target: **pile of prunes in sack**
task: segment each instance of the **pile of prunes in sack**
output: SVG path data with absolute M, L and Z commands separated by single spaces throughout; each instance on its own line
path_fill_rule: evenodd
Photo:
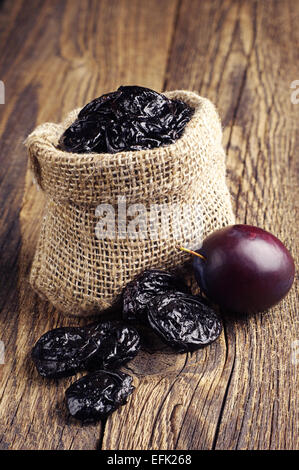
M 82 371 L 88 371 L 87 375 L 74 382 L 65 392 L 68 410 L 72 416 L 84 422 L 93 422 L 106 417 L 126 402 L 129 395 L 133 392 L 132 377 L 118 369 L 139 354 L 141 343 L 139 327 L 146 325 L 169 346 L 179 353 L 184 353 L 198 349 L 209 344 L 217 339 L 221 332 L 222 326 L 220 319 L 204 297 L 192 295 L 184 281 L 176 275 L 165 271 L 155 270 L 146 270 L 127 285 L 122 294 L 122 321 L 95 322 L 83 327 L 62 327 L 49 331 L 40 338 L 32 350 L 32 358 L 38 371 L 41 376 L 54 379 L 70 376 Z
M 104 418 L 126 402 L 128 397 L 133 392 L 132 377 L 118 370 L 139 353 L 141 342 L 138 328 L 146 325 L 168 345 L 178 352 L 192 351 L 211 343 L 220 335 L 222 327 L 218 316 L 203 297 L 193 296 L 184 282 L 176 275 L 158 270 L 146 270 L 127 285 L 122 293 L 122 321 L 98 321 L 83 327 L 63 327 L 49 331 L 40 338 L 32 350 L 32 358 L 38 371 L 41 376 L 56 379 L 73 375 L 81 371 L 89 373 L 73 383 L 65 392 L 68 410 L 72 416 L 84 422 L 92 422 Z M 172 100 L 150 89 L 137 86 L 122 86 L 117 90 L 102 96 L 89 103 L 80 111 L 76 120 L 64 132 L 59 140 L 59 147 L 62 151 L 77 153 L 111 153 L 149 149 L 174 143 L 182 134 L 186 125 L 195 111 L 181 100 Z
M 59 140 L 59 148 L 64 151 L 75 153 L 115 153 L 125 151 L 132 151 L 155 148 L 174 143 L 182 134 L 186 125 L 190 120 L 194 112 L 192 108 L 182 101 L 177 99 L 169 99 L 165 96 L 153 90 L 138 86 L 121 86 L 116 91 L 100 96 L 89 103 L 80 111 L 76 120 L 64 132 Z

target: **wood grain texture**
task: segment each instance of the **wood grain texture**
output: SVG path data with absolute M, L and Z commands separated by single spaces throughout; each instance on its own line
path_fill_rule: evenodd
M 63 1 L 59 0 L 35 1 L 18 1 L 13 2 L 5 1 L 1 6 L 0 14 L 1 34 L 1 56 L 0 75 L 6 86 L 6 104 L 1 109 L 1 164 L 5 172 L 1 173 L 1 278 L 1 337 L 6 349 L 6 363 L 1 369 L 0 448 L 27 449 L 93 449 L 98 447 L 101 437 L 101 425 L 87 427 L 68 422 L 63 401 L 64 391 L 71 379 L 58 382 L 47 382 L 37 377 L 28 357 L 32 345 L 43 332 L 60 324 L 79 324 L 79 320 L 64 318 L 49 305 L 39 300 L 32 292 L 28 284 L 28 272 L 32 258 L 43 208 L 43 195 L 32 185 L 31 174 L 27 174 L 25 193 L 19 220 L 26 167 L 26 156 L 22 141 L 38 123 L 59 119 L 74 107 L 81 106 L 90 100 L 123 84 L 140 84 L 158 89 L 162 87 L 176 9 L 176 2 L 152 0 L 148 2 L 131 1 Z
M 299 107 L 290 102 L 290 83 L 297 78 L 299 4 L 295 1 L 180 0 L 57 1 L 18 1 L 0 3 L 0 78 L 6 84 L 6 104 L 1 107 L 1 178 L 0 183 L 1 245 L 0 338 L 6 345 L 6 362 L 0 371 L 0 448 L 19 449 L 223 449 L 298 449 L 298 366 L 291 362 L 292 342 L 298 339 L 298 289 L 297 284 L 282 303 L 265 314 L 240 319 L 224 318 L 225 329 L 218 341 L 207 348 L 188 355 L 174 354 L 157 342 L 144 350 L 126 369 L 134 376 L 135 391 L 127 404 L 111 416 L 104 425 L 80 426 L 67 417 L 63 400 L 64 389 L 72 380 L 46 382 L 37 376 L 28 358 L 31 347 L 42 333 L 58 325 L 83 324 L 81 320 L 63 317 L 48 304 L 33 294 L 28 283 L 28 273 L 33 254 L 43 207 L 43 194 L 36 190 L 27 171 L 25 195 L 22 203 L 23 183 L 26 171 L 26 158 L 22 142 L 36 124 L 51 120 L 58 121 L 71 109 L 123 84 L 138 84 L 157 89 L 192 89 L 209 98 L 217 105 L 224 127 L 224 144 L 228 157 L 228 180 L 238 221 L 261 226 L 271 231 L 290 247 L 297 262 L 298 178 L 297 126 Z
M 292 104 L 290 98 L 290 82 L 296 78 L 296 65 L 298 61 L 298 51 L 293 48 L 298 41 L 298 32 L 293 23 L 299 14 L 298 3 L 293 1 L 241 2 L 202 2 L 199 10 L 197 2 L 185 1 L 182 5 L 168 73 L 167 87 L 184 87 L 196 89 L 215 102 L 223 119 L 224 131 L 224 142 L 228 156 L 229 183 L 238 221 L 263 227 L 273 232 L 291 248 L 293 256 L 298 259 L 298 239 L 296 221 L 298 217 L 298 172 L 297 128 L 299 107 Z M 220 381 L 221 387 L 229 375 L 213 446 L 220 449 L 267 449 L 298 448 L 298 378 L 295 365 L 291 363 L 292 343 L 298 337 L 298 286 L 294 286 L 293 290 L 281 304 L 264 315 L 259 315 L 239 321 L 225 320 L 227 345 L 226 376 Z M 198 18 L 207 18 L 200 29 L 196 20 L 196 13 Z M 177 72 L 182 68 L 188 72 L 181 78 Z M 210 448 L 210 442 L 202 443 L 203 448 Z M 180 42 L 184 36 L 184 47 Z

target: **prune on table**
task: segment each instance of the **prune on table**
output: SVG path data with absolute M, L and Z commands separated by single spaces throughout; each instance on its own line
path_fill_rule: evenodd
M 120 406 L 125 404 L 129 395 L 133 392 L 134 388 L 131 384 L 133 379 L 127 374 L 119 372 L 111 372 L 100 370 L 93 373 L 86 375 L 75 382 L 67 389 L 65 394 L 68 408 L 71 415 L 76 418 L 84 422 L 93 422 L 106 417 L 113 412 Z
M 107 368 L 115 369 L 120 367 L 135 357 L 139 351 L 140 347 L 140 337 L 136 329 L 130 326 L 123 325 L 121 322 L 107 322 L 100 324 L 95 324 L 94 327 L 91 325 L 95 332 L 99 329 L 103 335 L 103 339 L 97 353 L 88 361 L 87 368 L 88 370 L 101 369 L 109 369 Z
M 189 289 L 181 278 L 169 272 L 153 269 L 151 270 L 145 270 L 134 279 L 128 283 L 123 292 L 123 319 L 128 320 L 146 322 L 147 320 L 147 313 L 146 308 L 149 301 L 156 296 L 163 293 L 171 291 L 178 291 L 186 293 L 190 293 Z
M 32 350 L 31 356 L 40 375 L 47 377 L 56 378 L 71 375 L 75 373 L 83 367 L 84 368 L 87 361 L 98 349 L 98 345 L 93 338 L 87 337 L 85 328 L 69 327 L 63 327 L 48 331 L 39 339 Z
M 195 350 L 211 343 L 218 338 L 222 329 L 221 321 L 216 313 L 207 303 L 202 297 L 177 292 L 169 292 L 157 296 L 150 301 L 147 306 L 148 321 L 153 329 L 162 339 L 165 342 L 179 352 L 185 352 Z
M 64 327 L 50 330 L 39 339 L 32 350 L 32 358 L 40 375 L 51 378 L 57 378 L 72 375 L 80 370 L 89 369 L 116 368 L 132 359 L 138 353 L 140 346 L 140 338 L 138 332 L 132 327 L 125 326 L 119 322 L 105 322 L 101 323 L 97 322 L 83 327 Z
M 77 119 L 65 131 L 60 138 L 59 146 L 63 151 L 78 153 L 114 153 L 122 151 L 148 149 L 174 143 L 182 134 L 186 125 L 191 118 L 194 110 L 181 100 L 170 100 L 165 96 L 150 89 L 138 86 L 120 86 L 118 90 L 101 96 L 88 103 L 80 112 Z

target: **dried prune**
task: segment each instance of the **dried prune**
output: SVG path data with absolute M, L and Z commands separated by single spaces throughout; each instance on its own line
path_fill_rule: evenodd
M 89 370 L 100 369 L 109 369 L 107 368 L 115 369 L 120 367 L 135 357 L 140 349 L 140 337 L 135 328 L 121 324 L 120 322 L 104 322 L 106 323 L 91 325 L 92 330 L 92 334 L 97 334 L 97 330 L 103 337 L 102 342 L 99 346 L 97 353 L 90 357 L 86 368 Z
M 138 332 L 134 328 L 123 325 L 119 322 L 107 322 L 101 323 L 97 322 L 83 327 L 65 327 L 59 328 L 49 331 L 38 340 L 32 351 L 32 358 L 40 375 L 45 377 L 56 378 L 75 374 L 79 370 L 89 369 L 116 368 L 132 359 L 138 352 L 140 347 L 140 340 Z
M 181 278 L 171 273 L 164 271 L 152 269 L 153 270 L 145 270 L 134 279 L 128 283 L 123 292 L 123 315 L 124 319 L 133 321 L 138 320 L 144 322 L 147 320 L 147 315 L 146 306 L 151 299 L 160 294 L 171 291 L 178 291 L 186 293 L 189 293 L 189 289 Z
M 32 358 L 40 375 L 47 377 L 56 378 L 74 374 L 84 366 L 89 357 L 93 355 L 98 350 L 98 345 L 93 338 L 88 338 L 84 328 L 68 327 L 62 327 L 47 332 L 39 339 L 32 350 Z
M 182 134 L 187 123 L 191 118 L 194 110 L 181 100 L 172 100 L 150 89 L 138 86 L 120 86 L 117 91 L 103 95 L 87 104 L 80 112 L 77 119 L 65 131 L 59 141 L 59 147 L 66 152 L 85 153 L 93 152 L 98 153 L 114 153 L 123 151 L 148 149 L 174 143 Z
M 212 342 L 220 335 L 222 328 L 221 322 L 217 314 L 207 303 L 202 297 L 177 292 L 170 292 L 156 296 L 147 305 L 148 320 L 151 326 L 161 339 L 179 352 L 183 352 L 195 350 Z
M 93 422 L 106 417 L 113 412 L 120 406 L 125 404 L 129 395 L 133 392 L 134 388 L 131 384 L 133 379 L 128 375 L 120 372 L 116 373 L 100 370 L 85 376 L 75 382 L 67 389 L 65 394 L 68 408 L 71 415 L 76 418 L 84 422 Z

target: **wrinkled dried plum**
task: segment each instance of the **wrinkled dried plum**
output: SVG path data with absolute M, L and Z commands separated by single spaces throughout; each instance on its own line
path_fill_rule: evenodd
M 67 327 L 59 328 L 49 331 L 38 340 L 32 351 L 32 358 L 40 375 L 45 377 L 56 378 L 75 374 L 77 371 L 87 369 L 116 368 L 132 359 L 138 353 L 140 346 L 140 340 L 139 335 L 134 328 L 123 325 L 119 322 L 109 322 L 101 323 L 97 322 L 83 327 Z
M 190 293 L 188 288 L 181 278 L 171 273 L 164 271 L 151 269 L 153 270 L 145 270 L 126 286 L 123 292 L 123 318 L 127 320 L 133 320 L 146 321 L 147 317 L 146 306 L 151 299 L 160 294 L 171 291 L 178 291 L 186 293 Z
M 192 351 L 209 344 L 218 338 L 222 329 L 221 321 L 216 313 L 207 303 L 203 298 L 178 292 L 171 292 L 159 295 L 152 299 L 147 305 L 148 320 L 151 326 L 161 339 L 179 352 Z
M 121 324 L 120 322 L 106 322 L 101 324 L 95 324 L 94 326 L 95 334 L 99 329 L 103 337 L 102 343 L 100 346 L 97 353 L 88 361 L 87 368 L 88 370 L 101 369 L 109 369 L 107 368 L 115 369 L 120 367 L 124 364 L 128 362 L 136 356 L 140 348 L 140 337 L 135 328 Z
M 40 375 L 47 377 L 61 377 L 71 375 L 75 373 L 83 367 L 83 369 L 90 356 L 94 355 L 98 348 L 98 344 L 94 340 L 94 338 L 88 338 L 84 328 L 69 327 L 63 327 L 46 332 L 37 342 L 32 351 L 32 358 Z
M 110 372 L 101 370 L 87 375 L 74 382 L 66 391 L 66 400 L 69 411 L 72 416 L 84 422 L 93 422 L 106 417 L 113 412 L 120 406 L 125 404 L 129 395 L 133 392 L 134 388 L 131 384 L 133 379 L 128 375 L 120 372 Z
M 181 100 L 171 100 L 160 94 L 150 89 L 138 86 L 122 86 L 116 91 L 103 95 L 87 104 L 80 112 L 77 119 L 65 131 L 59 141 L 59 146 L 63 151 L 78 153 L 114 153 L 122 151 L 148 149 L 173 143 L 181 136 L 186 125 L 191 118 L 194 110 Z

